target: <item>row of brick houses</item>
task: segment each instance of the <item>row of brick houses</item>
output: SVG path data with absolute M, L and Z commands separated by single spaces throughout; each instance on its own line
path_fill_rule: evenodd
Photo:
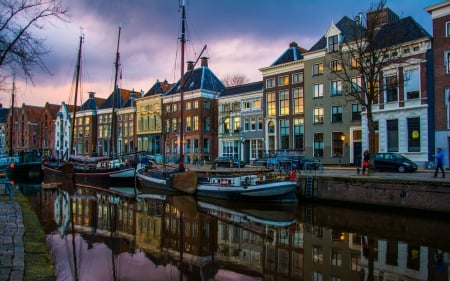
M 208 67 L 208 58 L 202 58 L 200 67 L 195 68 L 193 61 L 188 63 L 183 101 L 180 105 L 180 82 L 157 81 L 146 93 L 120 89 L 120 97 L 115 103 L 117 107 L 117 153 L 144 151 L 152 155 L 161 155 L 165 160 L 176 162 L 179 156 L 180 145 L 184 145 L 185 161 L 191 163 L 195 154 L 200 160 L 209 161 L 220 155 L 238 157 L 247 162 L 275 153 L 302 154 L 320 159 L 325 164 L 354 164 L 368 145 L 368 127 L 365 108 L 347 98 L 345 83 L 336 74 L 341 70 L 339 62 L 333 59 L 333 51 L 343 47 L 343 41 L 352 37 L 350 30 L 364 26 L 358 18 L 352 19 L 345 16 L 340 21 L 331 24 L 325 34 L 308 51 L 294 42 L 269 66 L 260 68 L 263 80 L 227 88 Z M 379 36 L 395 37 L 386 47 L 390 56 L 398 56 L 400 60 L 384 69 L 378 80 L 384 87 L 372 107 L 373 117 L 376 124 L 375 151 L 402 153 L 423 166 L 432 161 L 435 147 L 443 147 L 448 153 L 450 146 L 449 115 L 450 63 L 450 0 L 426 8 L 433 20 L 433 38 L 412 17 L 400 18 L 386 7 L 377 28 Z M 47 103 L 43 108 L 24 105 L 14 110 L 13 151 L 40 149 L 46 156 L 53 154 L 60 157 L 67 153 L 72 123 L 71 118 L 72 108 L 65 104 L 53 105 Z M 111 141 L 112 94 L 106 99 L 97 98 L 94 93 L 89 93 L 89 99 L 78 109 L 75 123 L 73 153 L 87 155 L 108 155 L 113 151 Z M 4 128 L 4 149 L 7 153 L 11 147 L 9 133 L 11 124 L 9 114 Z M 180 109 L 184 109 L 184 141 L 179 139 Z M 351 81 L 357 86 L 365 81 L 356 70 Z M 403 84 L 397 82 L 408 76 L 407 82 Z M 370 18 L 370 11 L 365 18 Z

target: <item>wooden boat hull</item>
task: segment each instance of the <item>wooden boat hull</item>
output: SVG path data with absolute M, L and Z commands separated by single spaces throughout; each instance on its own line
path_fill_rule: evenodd
M 73 176 L 76 184 L 92 185 L 96 186 L 107 187 L 125 183 L 132 184 L 134 183 L 134 176 L 135 172 L 134 168 L 130 168 L 119 170 L 94 170 L 84 171 L 74 170 L 72 176 L 70 172 L 64 171 L 63 166 L 50 166 L 43 164 L 42 168 L 45 180 L 46 182 L 55 181 L 61 181 L 69 179 Z
M 175 193 L 180 192 L 190 194 L 194 194 L 197 188 L 197 174 L 193 171 L 172 171 L 168 172 L 154 171 L 149 171 L 145 172 L 141 169 L 137 171 L 136 176 L 137 181 L 139 184 L 139 188 L 140 192 L 145 193 L 151 193 L 157 190 L 161 190 L 167 192 L 173 192 Z

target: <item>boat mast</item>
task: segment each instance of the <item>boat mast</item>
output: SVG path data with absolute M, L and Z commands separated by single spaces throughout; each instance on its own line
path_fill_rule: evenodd
M 76 82 L 75 87 L 74 104 L 72 120 L 71 137 L 69 152 L 68 156 L 70 160 L 70 154 L 73 150 L 74 136 L 76 120 L 77 105 L 78 93 L 79 83 L 80 77 L 81 57 L 82 44 L 84 37 L 83 33 L 80 37 L 79 42 L 79 48 L 77 61 L 76 70 Z
M 179 166 L 179 170 L 183 171 L 185 169 L 184 166 L 184 83 L 184 69 L 185 41 L 186 43 L 185 34 L 185 23 L 186 19 L 185 12 L 185 1 L 181 0 L 182 17 L 181 20 L 181 34 L 180 38 L 181 48 L 181 63 L 180 68 L 181 68 L 180 91 L 180 108 L 181 106 L 180 115 L 180 153 Z
M 120 55 L 119 50 L 120 37 L 121 31 L 121 26 L 119 26 L 117 45 L 115 64 L 115 72 L 114 85 L 114 89 L 112 97 L 112 101 L 111 132 L 111 156 L 115 155 L 117 151 L 116 121 L 115 106 L 116 108 L 116 99 L 120 99 L 120 91 L 117 82 L 118 78 L 119 62 Z
M 12 88 L 11 101 L 11 106 L 10 110 L 11 114 L 10 119 L 10 145 L 9 156 L 13 156 L 13 132 L 14 124 L 14 108 L 15 90 L 15 74 L 13 74 Z

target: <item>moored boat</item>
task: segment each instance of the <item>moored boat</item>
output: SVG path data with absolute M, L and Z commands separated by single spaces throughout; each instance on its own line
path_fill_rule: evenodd
M 233 200 L 256 200 L 261 201 L 296 202 L 295 190 L 297 189 L 297 183 L 295 179 L 287 179 L 271 173 L 243 174 L 213 174 L 207 178 L 201 179 L 197 185 L 196 195 L 199 197 L 215 198 Z

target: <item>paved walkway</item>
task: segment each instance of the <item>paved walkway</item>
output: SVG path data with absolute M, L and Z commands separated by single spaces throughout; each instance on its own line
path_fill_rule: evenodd
M 4 183 L 0 183 L 0 264 L 0 281 L 7 280 L 15 281 L 16 280 L 23 280 L 24 276 L 24 256 L 25 258 L 24 249 L 24 227 L 21 208 L 20 204 L 6 193 Z

